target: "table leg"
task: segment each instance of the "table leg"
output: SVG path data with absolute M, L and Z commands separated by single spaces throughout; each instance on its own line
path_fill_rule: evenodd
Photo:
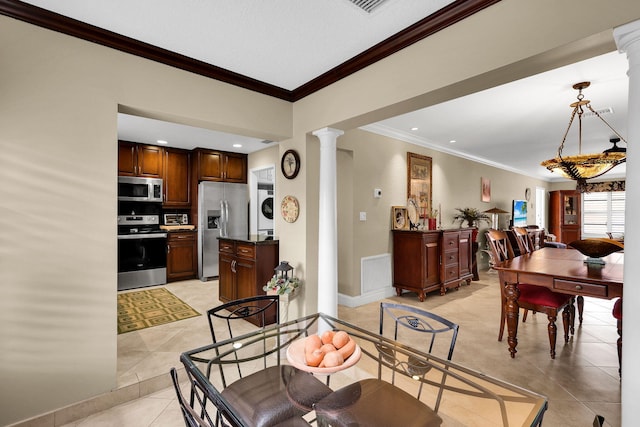
M 479 247 L 479 246 L 478 242 L 473 242 L 472 245 L 472 269 L 473 281 L 480 281 L 479 277 L 477 261 L 477 254 Z M 467 280 L 467 284 L 471 284 L 469 280 Z
M 517 300 L 519 298 L 520 292 L 517 286 L 517 283 L 511 282 L 505 282 L 503 286 L 505 287 L 506 307 L 506 316 L 508 335 L 508 339 L 509 351 L 512 358 L 514 358 L 517 351 L 516 349 L 517 345 L 517 332 L 519 320 L 519 306 Z

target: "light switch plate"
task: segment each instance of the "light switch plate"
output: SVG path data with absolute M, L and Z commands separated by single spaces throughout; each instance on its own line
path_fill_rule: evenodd
M 359 216 L 360 221 L 366 221 L 366 212 L 361 212 L 360 211 Z

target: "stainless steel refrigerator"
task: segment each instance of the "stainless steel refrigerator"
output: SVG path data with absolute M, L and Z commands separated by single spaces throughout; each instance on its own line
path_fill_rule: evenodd
M 204 181 L 198 184 L 198 275 L 202 282 L 219 275 L 219 265 L 218 252 L 219 244 L 218 237 L 237 237 L 246 238 L 248 234 L 248 217 L 249 199 L 248 184 L 210 182 Z

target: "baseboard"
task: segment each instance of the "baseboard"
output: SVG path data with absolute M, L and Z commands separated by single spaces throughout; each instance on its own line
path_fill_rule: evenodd
M 172 382 L 168 371 L 167 373 L 132 384 L 124 386 L 114 390 L 74 404 L 7 426 L 8 427 L 58 427 L 89 416 L 112 408 L 119 405 L 171 387 Z M 178 371 L 185 375 L 184 371 L 184 367 L 178 367 Z
M 338 293 L 338 304 L 346 306 L 351 308 L 388 298 L 395 295 L 395 288 L 390 287 L 388 288 L 382 289 L 370 292 L 357 296 L 351 296 Z

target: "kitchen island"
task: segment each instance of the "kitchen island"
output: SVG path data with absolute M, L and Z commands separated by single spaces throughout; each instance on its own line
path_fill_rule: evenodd
M 261 235 L 249 235 L 244 236 L 218 237 L 219 243 L 219 300 L 225 302 L 264 294 L 263 287 L 275 273 L 274 269 L 279 265 L 279 241 L 271 236 Z M 266 320 L 266 324 L 275 323 L 275 312 L 271 317 Z

